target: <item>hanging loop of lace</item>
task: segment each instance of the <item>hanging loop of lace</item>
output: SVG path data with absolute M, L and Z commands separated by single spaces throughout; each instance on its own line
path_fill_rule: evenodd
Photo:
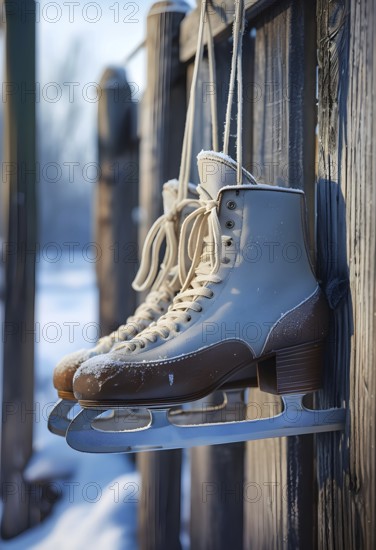
M 179 243 L 179 275 L 182 286 L 182 291 L 186 290 L 194 276 L 196 268 L 200 262 L 204 247 L 206 241 L 206 249 L 205 254 L 209 254 L 209 261 L 212 273 L 216 273 L 219 268 L 221 260 L 222 241 L 221 236 L 221 229 L 217 214 L 218 200 L 213 200 L 201 199 L 199 207 L 187 217 L 182 226 L 181 235 Z M 185 270 L 184 254 L 187 249 L 191 264 L 188 274 Z
M 195 109 L 199 71 L 203 56 L 203 44 L 205 20 L 207 21 L 207 30 L 209 74 L 214 86 L 216 85 L 214 47 L 212 31 L 208 9 L 208 0 L 202 0 L 196 52 L 184 133 L 180 169 L 179 174 L 178 199 L 170 212 L 160 217 L 152 226 L 145 240 L 139 269 L 132 286 L 136 291 L 144 291 L 165 281 L 169 271 L 175 264 L 178 251 L 178 239 L 176 235 L 176 225 L 183 207 L 190 205 L 194 207 L 198 205 L 197 201 L 187 199 L 193 136 Z M 211 111 L 212 133 L 213 149 L 218 149 L 218 127 L 216 103 L 213 94 L 210 105 Z M 164 240 L 166 244 L 166 251 L 161 265 L 161 269 L 157 277 L 159 265 L 160 251 Z M 186 270 L 184 265 L 181 270 Z
M 235 78 L 237 78 L 237 100 L 236 104 L 237 110 L 237 132 L 236 136 L 237 156 L 237 184 L 242 185 L 242 127 L 243 105 L 242 47 L 242 39 L 244 31 L 245 11 L 245 7 L 244 0 L 236 0 L 235 5 L 235 11 L 233 27 L 233 49 L 231 65 L 228 100 L 226 109 L 223 145 L 223 151 L 227 156 L 229 149 L 230 130 L 231 120 L 231 116 L 234 103 L 234 98 Z
M 143 291 L 151 287 L 155 281 L 159 267 L 159 265 L 161 270 L 157 279 L 159 285 L 165 280 L 169 272 L 175 265 L 178 252 L 178 240 L 176 228 L 181 212 L 186 206 L 197 207 L 198 201 L 194 199 L 184 199 L 180 202 L 176 201 L 169 212 L 159 217 L 154 223 L 150 229 L 145 240 L 139 269 L 132 285 L 135 290 L 139 291 Z M 161 248 L 164 240 L 166 244 L 166 251 L 161 266 L 159 262 Z

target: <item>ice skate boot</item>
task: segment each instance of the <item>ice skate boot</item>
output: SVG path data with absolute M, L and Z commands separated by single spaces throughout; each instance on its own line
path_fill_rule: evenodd
M 253 184 L 242 175 L 242 185 L 223 185 L 223 165 L 228 178 L 231 162 L 223 155 L 210 152 L 199 154 L 200 189 L 200 206 L 185 221 L 194 224 L 190 236 L 192 264 L 183 287 L 166 313 L 129 343 L 105 356 L 99 356 L 84 363 L 74 376 L 74 393 L 84 409 L 73 421 L 67 434 L 67 442 L 76 449 L 92 452 L 119 452 L 186 447 L 342 429 L 345 411 L 334 409 L 327 411 L 310 411 L 302 405 L 302 396 L 321 388 L 322 357 L 328 332 L 328 306 L 314 274 L 306 246 L 304 193 L 300 190 Z M 285 406 L 284 412 L 272 418 L 207 424 L 186 422 L 178 415 L 171 414 L 171 407 L 203 398 L 215 390 L 249 385 L 256 364 L 259 389 L 282 396 Z M 150 417 L 143 429 L 105 432 L 93 427 L 92 421 L 103 410 L 120 406 L 149 408 Z M 186 240 L 188 226 L 183 224 L 181 240 Z

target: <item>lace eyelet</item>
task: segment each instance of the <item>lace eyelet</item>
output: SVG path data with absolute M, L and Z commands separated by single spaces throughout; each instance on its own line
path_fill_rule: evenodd
M 230 239 L 226 241 L 225 244 L 226 247 L 230 247 L 232 244 L 232 239 Z
M 236 209 L 236 205 L 237 206 L 235 201 L 230 200 L 228 201 L 227 201 L 226 205 L 228 209 L 232 210 Z
M 140 342 L 140 348 L 143 349 L 145 348 L 145 343 L 141 342 Z
M 187 322 L 190 322 L 192 319 L 191 315 L 188 315 L 187 318 Z
M 210 299 L 214 297 L 214 293 L 212 290 L 210 296 L 207 297 Z
M 231 229 L 233 228 L 235 224 L 233 220 L 227 220 L 225 224 L 226 228 Z
M 201 305 L 199 310 L 196 311 L 201 312 L 202 312 L 203 308 Z

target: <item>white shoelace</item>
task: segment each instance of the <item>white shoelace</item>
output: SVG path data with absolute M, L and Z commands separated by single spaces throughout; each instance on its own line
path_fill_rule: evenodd
M 244 32 L 245 22 L 245 11 L 244 0 L 236 0 L 234 24 L 233 25 L 233 47 L 228 98 L 226 110 L 223 144 L 223 152 L 227 155 L 229 151 L 230 128 L 231 122 L 231 114 L 234 104 L 234 96 L 235 76 L 237 79 L 237 100 L 236 104 L 237 110 L 237 125 L 236 140 L 237 161 L 238 165 L 237 172 L 237 182 L 240 186 L 242 182 L 242 155 L 243 151 L 242 142 L 243 95 L 242 68 L 242 37 Z
M 145 300 L 136 310 L 134 314 L 128 318 L 126 324 L 119 326 L 117 330 L 99 340 L 97 345 L 103 350 L 110 350 L 116 343 L 120 343 L 132 339 L 140 332 L 146 328 L 151 322 L 156 320 L 164 311 L 173 300 L 176 290 L 170 282 L 161 286 L 156 290 L 152 290 L 147 296 Z M 170 271 L 170 277 L 177 279 L 177 275 L 174 275 L 174 270 L 177 274 L 177 269 Z
M 139 291 L 143 291 L 151 287 L 155 280 L 154 287 L 157 288 L 164 283 L 171 270 L 176 264 L 178 256 L 178 226 L 182 210 L 187 207 L 196 208 L 200 203 L 197 199 L 191 199 L 187 198 L 175 203 L 169 212 L 160 216 L 152 226 L 147 235 L 142 252 L 140 267 L 132 285 L 135 290 Z M 166 249 L 164 258 L 161 266 L 159 260 L 161 247 L 164 241 L 166 242 Z M 158 276 L 157 275 L 158 269 L 160 269 Z
M 229 240 L 228 236 L 222 235 L 217 213 L 218 201 L 212 199 L 207 196 L 204 190 L 200 187 L 200 206 L 186 218 L 182 227 L 179 250 L 179 272 L 180 278 L 184 278 L 182 289 L 174 299 L 166 314 L 162 316 L 139 334 L 136 338 L 121 347 L 131 352 L 139 347 L 143 349 L 148 342 L 156 342 L 158 335 L 166 340 L 171 332 L 180 332 L 180 324 L 187 324 L 191 319 L 189 310 L 200 312 L 203 308 L 197 301 L 198 297 L 213 298 L 213 292 L 207 285 L 211 283 L 215 284 L 221 282 L 221 277 L 217 274 L 222 260 L 222 254 L 223 248 Z M 188 250 L 188 255 L 192 263 L 187 275 L 183 267 L 186 263 L 181 261 L 184 250 Z

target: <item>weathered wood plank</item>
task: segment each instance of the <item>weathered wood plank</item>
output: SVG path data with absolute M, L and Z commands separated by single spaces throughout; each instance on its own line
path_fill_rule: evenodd
M 287 464 L 287 445 L 286 438 L 247 442 L 246 459 L 246 474 L 244 488 L 244 548 L 249 549 L 255 548 L 266 549 L 281 549 L 286 547 L 288 525 L 287 493 L 286 492 L 288 471 Z M 247 413 L 249 418 L 260 418 L 261 413 L 266 417 L 271 411 L 278 411 L 279 399 L 254 389 L 250 393 Z
M 162 207 L 162 186 L 167 180 L 178 177 L 185 120 L 186 106 L 186 73 L 184 65 L 179 61 L 179 34 L 180 24 L 184 16 L 184 3 L 171 1 L 154 3 L 149 13 L 147 20 L 146 48 L 147 52 L 147 84 L 142 106 L 140 157 L 140 189 L 141 223 L 139 233 L 139 244 L 143 244 L 147 231 L 161 213 Z M 138 518 L 139 526 L 139 546 L 141 550 L 180 550 L 180 495 L 181 451 L 150 452 L 138 457 L 142 479 L 143 490 L 141 495 Z
M 245 128 L 253 134 L 252 159 L 250 169 L 262 183 L 301 188 L 306 191 L 310 216 L 311 238 L 311 248 L 313 252 L 314 170 L 315 85 L 315 29 L 314 4 L 285 0 L 263 13 L 255 22 L 253 118 L 245 123 Z M 314 528 L 313 503 L 313 438 L 308 436 L 285 439 L 250 442 L 247 446 L 247 473 L 246 486 L 252 496 L 245 498 L 245 548 L 312 548 Z M 250 390 L 250 410 L 257 409 L 266 415 L 269 409 L 267 404 L 279 402 L 276 398 L 256 390 Z
M 138 524 L 139 548 L 143 550 L 180 550 L 180 510 L 181 488 L 181 460 L 182 454 L 180 450 L 158 452 L 142 453 L 137 458 L 138 465 L 141 476 L 141 494 Z
M 99 293 L 100 326 L 102 335 L 108 334 L 124 323 L 127 317 L 133 313 L 136 305 L 136 297 L 131 285 L 135 275 L 137 266 L 137 227 L 133 220 L 138 202 L 138 176 L 139 170 L 137 124 L 137 106 L 132 97 L 132 90 L 127 81 L 124 69 L 113 67 L 105 70 L 100 83 L 102 94 L 99 102 L 98 121 L 98 157 L 100 168 L 100 177 L 97 183 L 96 194 L 95 224 L 96 240 L 100 254 L 96 265 Z
M 231 35 L 231 26 L 233 21 L 235 10 L 235 4 L 234 0 L 213 0 L 208 7 L 208 17 L 210 17 L 212 32 L 216 40 L 220 41 Z M 188 61 L 194 56 L 197 42 L 197 33 L 199 17 L 197 10 L 193 10 L 183 21 L 181 31 L 181 43 L 180 56 L 182 61 Z M 278 0 L 245 0 L 246 17 L 249 22 L 264 11 L 271 7 Z
M 241 550 L 243 546 L 243 500 L 244 444 L 240 443 L 206 447 L 201 447 L 191 450 L 191 469 L 192 475 L 191 500 L 190 546 L 196 550 L 224 550 L 230 548 L 234 550 Z
M 328 351 L 325 389 L 316 400 L 320 406 L 345 404 L 349 412 L 346 433 L 317 436 L 317 459 L 319 488 L 318 521 L 318 544 L 320 548 L 329 549 L 376 548 L 375 439 L 375 388 L 376 294 L 375 290 L 376 272 L 376 221 L 375 217 L 376 183 L 375 109 L 374 96 L 376 77 L 375 50 L 376 4 L 374 0 L 319 0 L 317 8 L 319 60 L 319 171 L 318 175 L 319 201 L 319 244 L 320 274 L 325 284 L 334 309 L 331 338 Z M 347 291 L 348 274 L 350 279 L 351 299 Z
M 165 182 L 178 176 L 185 120 L 186 90 L 185 68 L 179 59 L 179 48 L 180 24 L 184 16 L 181 3 L 172 1 L 158 2 L 151 8 L 147 20 L 146 46 L 147 56 L 147 84 L 142 103 L 141 121 L 140 166 L 140 197 L 141 215 L 139 237 L 139 242 L 143 243 L 147 232 L 152 224 L 162 211 L 161 189 Z M 169 11 L 163 13 L 163 4 Z M 172 11 L 175 4 L 177 11 Z
M 7 212 L 7 252 L 5 265 L 6 276 L 4 323 L 2 329 L 3 347 L 3 381 L 1 443 L 1 478 L 2 500 L 1 537 L 6 538 L 14 537 L 39 520 L 38 507 L 40 503 L 23 479 L 23 471 L 32 453 L 33 421 L 36 411 L 33 401 L 34 373 L 34 301 L 36 233 L 37 229 L 36 204 L 35 98 L 32 93 L 23 96 L 20 89 L 35 90 L 35 5 L 33 1 L 19 2 L 5 1 L 6 19 L 6 68 L 5 85 L 7 92 L 4 104 L 5 114 L 5 155 L 6 179 L 4 183 L 4 196 Z M 23 16 L 23 9 L 27 9 L 28 17 Z

